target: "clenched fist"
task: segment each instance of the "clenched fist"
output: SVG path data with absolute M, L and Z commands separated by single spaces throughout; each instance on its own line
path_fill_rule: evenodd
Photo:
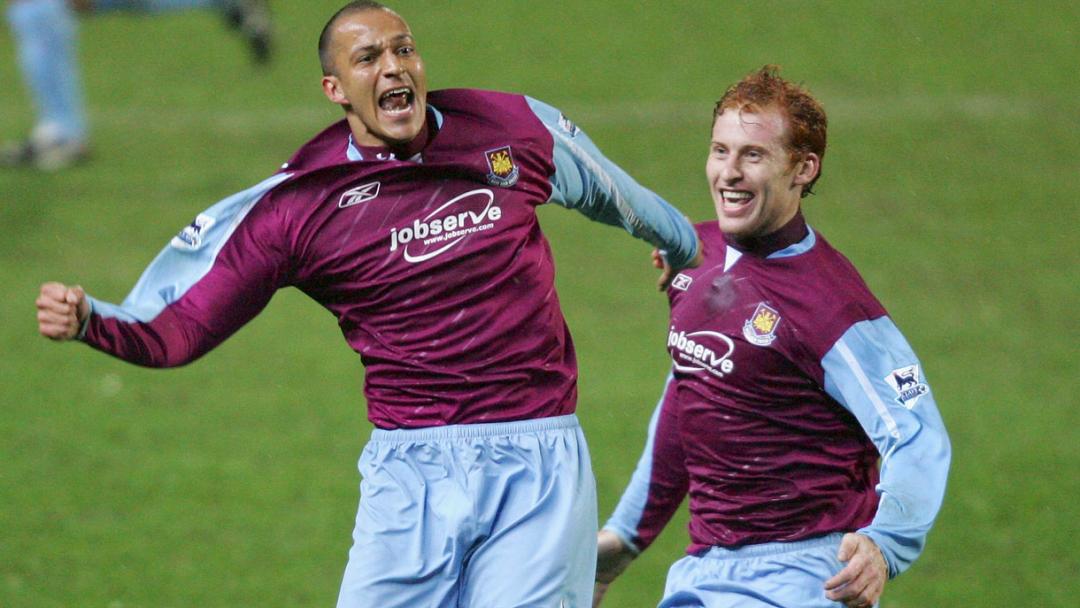
M 55 340 L 70 340 L 77 336 L 83 323 L 89 314 L 90 308 L 83 289 L 79 286 L 69 286 L 56 282 L 50 282 L 42 285 L 36 302 L 39 331 L 43 336 Z

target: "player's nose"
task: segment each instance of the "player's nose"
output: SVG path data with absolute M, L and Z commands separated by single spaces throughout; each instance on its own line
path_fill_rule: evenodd
M 726 182 L 732 183 L 738 181 L 742 176 L 741 170 L 735 158 L 730 158 L 722 162 L 720 173 L 720 178 Z
M 384 58 L 382 71 L 384 75 L 391 76 L 401 75 L 404 71 L 404 66 L 400 57 L 395 53 L 389 51 Z

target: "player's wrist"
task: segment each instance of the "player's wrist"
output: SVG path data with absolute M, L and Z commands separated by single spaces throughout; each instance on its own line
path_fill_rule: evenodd
M 605 528 L 598 533 L 597 564 L 595 579 L 596 583 L 607 585 L 614 581 L 627 567 L 637 557 L 638 553 L 633 546 L 625 541 L 616 533 Z
M 76 312 L 76 319 L 78 328 L 74 336 L 70 340 L 83 341 L 88 331 L 91 315 L 92 317 L 93 307 L 90 298 L 84 295 L 77 307 Z

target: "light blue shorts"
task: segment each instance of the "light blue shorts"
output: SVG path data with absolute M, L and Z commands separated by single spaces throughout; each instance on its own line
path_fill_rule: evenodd
M 337 608 L 586 608 L 590 606 L 595 567 L 597 518 L 595 482 L 585 440 L 575 415 L 493 424 L 475 424 L 411 430 L 375 431 L 359 460 L 361 497 L 349 556 Z
M 824 582 L 840 571 L 843 565 L 836 557 L 843 534 L 838 533 L 806 540 L 787 543 L 764 543 L 733 549 L 714 547 L 701 556 L 687 556 L 674 563 L 669 571 L 664 596 L 658 608 L 842 608 L 843 604 L 825 598 Z

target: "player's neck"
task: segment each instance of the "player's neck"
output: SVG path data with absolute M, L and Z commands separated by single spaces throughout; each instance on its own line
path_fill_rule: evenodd
M 742 252 L 764 257 L 797 243 L 806 237 L 808 228 L 800 208 L 796 213 L 795 216 L 779 229 L 767 235 L 738 239 L 730 235 L 725 235 L 725 239 L 733 247 Z
M 422 152 L 427 146 L 437 131 L 436 122 L 428 116 L 416 137 L 406 144 L 396 144 L 386 143 L 382 145 L 362 145 L 358 143 L 358 138 L 354 130 L 352 136 L 354 145 L 364 159 L 377 159 L 384 160 L 390 158 L 401 160 L 407 160 Z

